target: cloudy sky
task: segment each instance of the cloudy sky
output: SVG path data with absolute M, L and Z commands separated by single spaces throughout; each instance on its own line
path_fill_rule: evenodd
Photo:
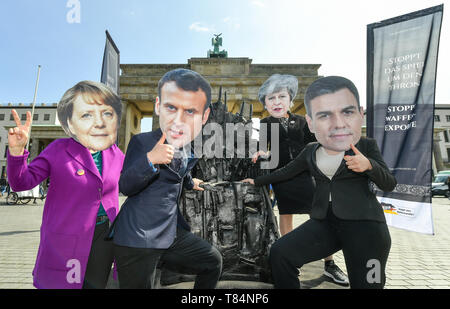
M 342 75 L 352 79 L 360 90 L 363 106 L 365 101 L 366 51 L 366 26 L 372 23 L 444 3 L 444 14 L 441 35 L 436 94 L 436 104 L 450 103 L 450 21 L 447 12 L 450 8 L 450 0 L 392 0 L 388 1 L 318 0 L 311 1 L 287 0 L 189 0 L 126 0 L 0 0 L 0 103 L 32 103 L 38 63 L 42 66 L 37 102 L 58 102 L 64 92 L 80 80 L 100 80 L 101 66 L 105 41 L 105 29 L 109 31 L 121 53 L 121 63 L 174 63 L 185 64 L 190 57 L 205 57 L 210 47 L 213 34 L 222 33 L 224 49 L 228 51 L 229 57 L 250 57 L 256 64 L 271 63 L 315 63 L 322 64 L 319 75 Z M 71 14 L 79 7 L 79 14 Z

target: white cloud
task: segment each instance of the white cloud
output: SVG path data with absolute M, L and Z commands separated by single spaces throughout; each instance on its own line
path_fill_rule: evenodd
M 253 0 L 252 2 L 251 0 L 251 4 L 258 7 L 262 8 L 266 7 L 265 3 L 264 3 L 261 1 L 257 0 Z
M 204 24 L 200 22 L 193 22 L 189 27 L 190 30 L 198 32 L 210 32 L 214 31 L 214 28 Z

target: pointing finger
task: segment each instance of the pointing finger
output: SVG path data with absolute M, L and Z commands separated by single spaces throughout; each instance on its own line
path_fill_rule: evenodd
M 350 144 L 351 148 L 355 154 L 356 155 L 361 154 L 359 150 L 352 144 Z
M 166 136 L 165 132 L 163 132 L 161 137 L 159 141 L 158 140 L 158 144 L 164 144 L 165 140 L 166 140 Z

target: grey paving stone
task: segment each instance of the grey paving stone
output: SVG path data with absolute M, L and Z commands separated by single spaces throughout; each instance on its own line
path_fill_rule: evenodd
M 425 235 L 390 227 L 390 231 L 392 242 L 391 250 L 386 270 L 387 276 L 386 289 L 433 288 L 450 288 L 450 201 L 445 198 L 433 198 L 433 212 L 435 228 L 435 235 Z M 4 198 L 0 198 L 0 289 L 11 288 L 19 289 L 24 288 L 32 288 L 32 272 L 39 243 L 39 231 L 42 219 L 43 201 L 38 201 L 37 205 L 15 206 L 9 206 L 5 204 Z M 323 276 L 323 261 L 316 261 L 302 267 L 300 277 L 303 288 L 318 289 L 347 289 L 331 282 L 327 277 Z M 336 262 L 342 270 L 346 271 L 343 254 L 340 250 L 333 256 Z M 256 287 L 249 283 L 220 282 L 219 288 L 231 288 L 239 285 Z M 294 228 L 309 219 L 309 215 L 294 215 Z M 119 201 L 123 202 L 125 198 L 121 197 Z M 110 288 L 118 288 L 112 284 Z M 260 283 L 259 287 L 263 288 Z

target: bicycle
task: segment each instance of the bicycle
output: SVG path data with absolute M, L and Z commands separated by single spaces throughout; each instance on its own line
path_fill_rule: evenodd
M 35 203 L 37 198 L 38 198 L 42 200 L 46 197 L 46 193 L 43 188 L 41 183 L 39 186 L 27 191 L 16 192 L 12 191 L 8 187 L 8 194 L 6 198 L 6 203 L 9 205 L 14 205 L 18 204 L 23 205 L 28 204 L 33 198 Z M 38 195 L 37 197 L 35 196 Z

